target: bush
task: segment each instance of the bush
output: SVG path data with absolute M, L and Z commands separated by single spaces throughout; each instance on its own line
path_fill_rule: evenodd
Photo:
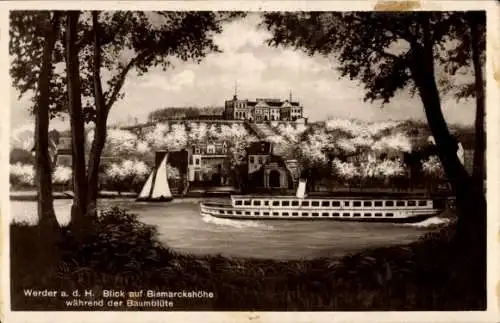
M 59 248 L 64 251 L 62 260 L 68 273 L 75 272 L 80 268 L 108 274 L 140 273 L 141 271 L 149 269 L 160 261 L 168 260 L 169 253 L 162 247 L 157 238 L 157 232 L 154 226 L 144 224 L 138 220 L 136 215 L 115 207 L 101 212 L 92 234 L 83 241 L 77 242 L 71 232 L 67 232 L 64 242 Z
M 9 158 L 10 160 L 10 164 L 14 164 L 18 163 L 25 164 L 29 164 L 33 165 L 34 163 L 34 157 L 30 151 L 18 148 L 13 148 L 10 152 Z

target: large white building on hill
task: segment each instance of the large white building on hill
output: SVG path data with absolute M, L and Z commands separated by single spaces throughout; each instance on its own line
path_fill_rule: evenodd
M 235 94 L 232 100 L 226 100 L 224 114 L 225 119 L 253 121 L 296 121 L 303 118 L 303 108 L 299 101 L 292 101 L 291 94 L 289 99 L 284 100 L 272 98 L 257 98 L 256 100 L 238 99 L 237 95 Z

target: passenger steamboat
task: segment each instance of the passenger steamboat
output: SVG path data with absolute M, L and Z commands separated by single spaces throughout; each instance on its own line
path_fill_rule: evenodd
M 231 195 L 231 203 L 211 202 L 200 202 L 200 214 L 221 218 L 234 219 L 275 220 L 327 220 L 350 221 L 393 222 L 419 222 L 441 213 L 445 206 L 445 199 L 419 196 L 388 196 L 366 197 L 344 196 L 318 197 L 308 197 L 304 194 L 305 188 L 305 182 L 300 181 L 296 196 L 269 196 L 247 195 Z

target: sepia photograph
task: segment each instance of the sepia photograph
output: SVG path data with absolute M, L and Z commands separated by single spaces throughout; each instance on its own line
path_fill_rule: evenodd
M 8 166 L 8 231 L 9 291 L 7 312 L 301 312 L 488 311 L 488 302 L 487 209 L 487 162 L 487 117 L 487 10 L 478 6 L 477 10 L 402 11 L 394 10 L 242 10 L 154 8 L 147 10 L 113 8 L 109 3 L 107 8 L 8 9 L 8 63 L 5 88 L 9 95 Z

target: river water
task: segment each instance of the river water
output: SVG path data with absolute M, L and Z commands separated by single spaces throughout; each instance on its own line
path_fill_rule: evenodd
M 214 254 L 258 258 L 287 259 L 308 259 L 329 256 L 338 256 L 368 248 L 409 243 L 426 233 L 449 223 L 448 218 L 436 217 L 414 224 L 400 224 L 330 221 L 281 221 L 231 220 L 200 216 L 197 199 L 180 199 L 164 203 L 135 202 L 131 199 L 100 200 L 99 207 L 119 206 L 139 215 L 140 221 L 157 226 L 160 240 L 169 247 L 179 252 L 199 255 Z M 37 223 L 36 202 L 11 201 L 11 221 L 20 222 Z M 72 200 L 55 200 L 54 205 L 59 224 L 67 224 Z

